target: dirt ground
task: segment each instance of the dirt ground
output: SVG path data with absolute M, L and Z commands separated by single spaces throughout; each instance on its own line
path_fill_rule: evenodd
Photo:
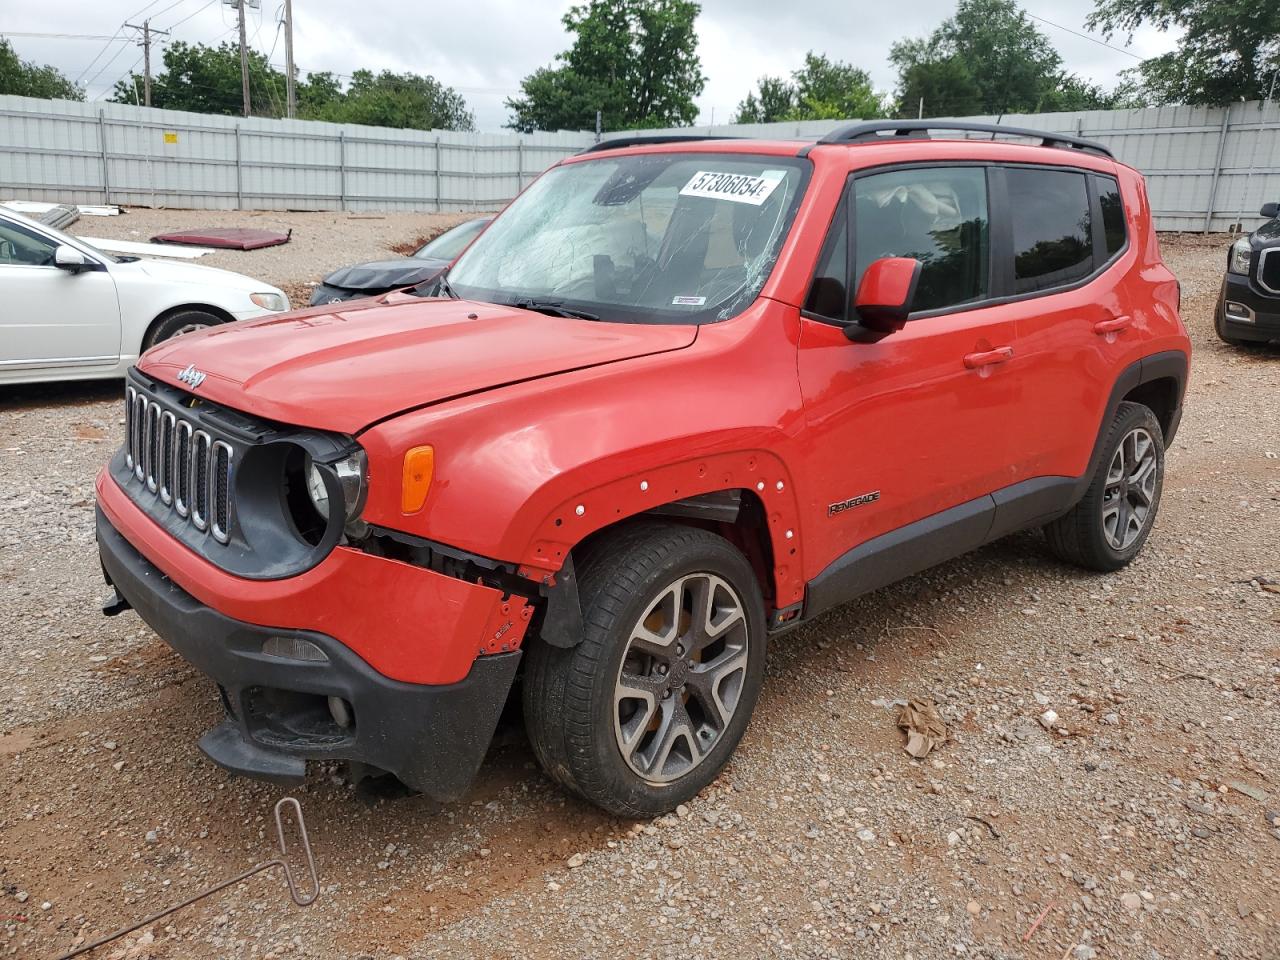
M 256 877 L 99 954 L 116 960 L 246 958 L 600 957 L 857 957 L 1057 960 L 1280 957 L 1280 828 L 1280 668 L 1280 350 L 1232 349 L 1216 341 L 1210 321 L 1227 239 L 1165 237 L 1162 247 L 1181 280 L 1196 352 L 1184 423 L 1170 454 L 1161 516 L 1145 553 L 1115 576 L 1090 576 L 1048 559 L 1039 534 L 1021 534 L 851 604 L 775 643 L 763 695 L 742 747 L 722 777 L 685 808 L 649 824 L 618 821 L 560 793 L 538 772 L 518 725 L 505 726 L 469 797 L 441 810 L 422 798 L 373 799 L 321 770 L 299 790 L 321 878 L 321 897 L 307 909 L 290 903 L 278 871 Z M 93 474 L 120 441 L 119 384 L 0 391 L 0 783 L 0 955 L 45 960 L 274 855 L 270 811 L 279 789 L 227 776 L 200 755 L 194 741 L 219 718 L 213 687 L 182 662 L 130 612 L 108 620 L 97 611 L 105 592 L 93 543 Z M 950 725 L 952 740 L 924 762 L 908 758 L 886 701 L 932 696 Z M 430 218 L 369 221 L 366 249 L 407 239 Z M 1036 720 L 1049 707 L 1061 718 L 1051 731 Z

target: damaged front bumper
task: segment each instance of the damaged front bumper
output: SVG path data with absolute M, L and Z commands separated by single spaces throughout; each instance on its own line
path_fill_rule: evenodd
M 227 718 L 200 739 L 200 748 L 230 772 L 281 783 L 296 783 L 306 776 L 308 760 L 345 760 L 394 774 L 405 784 L 443 802 L 456 799 L 466 791 L 486 753 L 521 657 L 518 647 L 531 611 L 518 596 L 504 599 L 499 591 L 386 559 L 347 550 L 315 568 L 322 582 L 293 613 L 279 598 L 289 581 L 247 581 L 202 569 L 206 562 L 175 543 L 129 502 L 110 479 L 100 480 L 97 536 L 104 573 L 119 596 L 180 655 L 218 684 Z M 421 683 L 387 675 L 353 648 L 370 644 L 397 673 L 433 678 Z M 361 595 L 370 578 L 358 572 L 371 567 L 380 589 Z M 435 601 L 435 610 L 420 610 L 417 602 L 424 594 Z M 178 559 L 200 566 L 201 570 L 182 569 Z M 172 546 L 187 556 L 163 556 Z M 153 550 L 164 570 L 145 555 Z M 233 615 L 248 609 L 253 620 Z

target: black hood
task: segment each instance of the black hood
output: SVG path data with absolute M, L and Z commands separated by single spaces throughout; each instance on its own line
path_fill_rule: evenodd
M 1270 220 L 1260 226 L 1253 234 L 1253 238 L 1259 246 L 1273 246 L 1280 242 L 1280 218 Z
M 341 268 L 325 277 L 324 284 L 345 289 L 381 291 L 418 284 L 436 278 L 449 264 L 446 260 L 430 259 L 400 258 L 395 260 L 375 261 Z

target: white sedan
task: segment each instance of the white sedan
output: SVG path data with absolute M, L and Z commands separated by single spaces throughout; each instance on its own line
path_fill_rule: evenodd
M 120 377 L 147 348 L 165 339 L 203 327 L 277 313 L 289 309 L 288 297 L 278 288 L 239 274 L 205 266 L 107 254 L 76 238 L 12 212 L 0 208 L 0 384 Z

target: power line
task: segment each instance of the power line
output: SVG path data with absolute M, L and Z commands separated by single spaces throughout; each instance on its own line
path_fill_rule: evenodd
M 118 39 L 128 39 L 121 37 L 122 26 L 117 28 L 114 34 L 107 41 L 95 56 L 75 79 L 74 83 L 80 86 L 80 82 L 108 50 L 112 42 Z
M 1145 58 L 1126 49 L 1117 47 L 1094 36 L 1074 30 L 1024 10 L 1031 18 L 1071 34 L 1082 39 L 1088 40 L 1109 49 L 1126 55 L 1140 61 Z
M 117 35 L 102 35 L 34 32 L 0 31 L 0 36 L 39 39 L 53 39 L 101 41 L 128 40 Z
M 100 91 L 94 98 L 95 101 L 102 100 L 114 91 L 116 84 L 127 77 L 133 76 L 138 66 L 142 63 L 144 58 L 140 55 L 137 61 L 114 83 Z M 135 98 L 136 96 L 136 87 L 135 89 Z
M 125 46 L 119 48 L 116 53 L 101 66 L 84 84 L 86 88 L 91 87 L 94 83 L 120 56 L 129 47 Z M 82 72 L 81 77 L 85 76 Z M 85 73 L 87 73 L 87 67 Z
M 210 7 L 219 2 L 219 0 L 210 0 L 192 13 L 171 25 L 168 29 L 171 31 L 186 22 L 198 15 Z
M 124 22 L 119 26 L 95 56 L 76 78 L 74 83 L 78 85 L 117 39 L 123 39 Z M 152 1 L 126 19 L 135 20 L 162 0 L 150 0 Z M 88 87 L 118 56 L 118 50 L 116 55 L 89 81 L 84 85 Z M 179 4 L 187 0 L 178 0 L 174 4 L 167 8 L 166 11 Z
M 151 15 L 151 18 L 154 19 L 162 16 L 166 13 L 178 6 L 189 1 L 187 0 L 175 0 L 175 2 Z

